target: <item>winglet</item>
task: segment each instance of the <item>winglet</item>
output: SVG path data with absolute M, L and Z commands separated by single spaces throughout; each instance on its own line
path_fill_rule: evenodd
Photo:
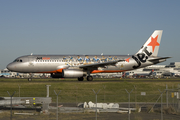
M 157 56 L 158 54 L 159 47 L 160 43 L 163 30 L 155 30 L 153 33 L 146 42 L 136 54 L 137 55 L 139 53 L 141 53 L 146 52 L 150 54 L 147 56 Z

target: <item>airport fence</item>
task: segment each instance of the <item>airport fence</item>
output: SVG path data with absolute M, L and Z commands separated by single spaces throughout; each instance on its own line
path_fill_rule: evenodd
M 91 95 L 82 94 L 67 95 L 68 91 L 65 92 L 65 94 L 62 90 L 58 97 L 58 106 L 63 106 L 59 108 L 58 114 L 59 118 L 59 119 L 66 120 L 73 120 L 82 119 L 91 120 L 95 119 L 95 111 L 91 113 L 87 112 L 85 108 L 83 108 L 82 107 L 84 102 L 87 102 L 91 101 L 96 104 L 96 97 L 94 93 Z M 159 94 L 157 90 L 157 94 L 152 94 L 138 93 L 132 92 L 130 95 L 130 108 L 135 108 L 138 109 L 134 111 L 129 115 L 131 116 L 131 120 L 160 120 L 161 118 L 161 103 L 160 92 Z M 177 93 L 173 92 L 169 92 L 168 96 L 165 96 L 168 94 L 164 93 L 163 94 L 162 99 L 163 109 L 163 116 L 165 120 L 178 120 L 180 119 L 179 112 L 179 99 L 177 99 L 178 95 Z M 97 96 L 97 102 L 100 103 L 118 103 L 120 108 L 128 108 L 128 94 L 115 95 L 101 94 L 101 90 Z M 20 119 L 27 120 L 31 119 L 46 120 L 56 120 L 56 96 L 51 90 L 50 94 L 50 98 L 51 96 L 53 100 L 49 107 L 54 108 L 49 110 L 50 113 L 46 115 L 40 115 L 39 113 L 34 116 L 21 116 Z M 127 120 L 128 118 L 128 114 L 121 114 L 115 113 L 109 112 L 111 113 L 107 113 L 101 112 L 103 113 L 98 113 L 97 118 L 101 120 L 107 120 L 111 119 L 116 120 Z M 36 94 L 28 94 L 28 96 L 26 92 L 20 96 L 27 97 L 39 97 L 38 89 Z M 19 116 L 13 114 L 13 116 L 12 116 L 15 120 L 19 120 Z M 78 109 L 82 108 L 81 110 L 77 112 L 74 111 L 74 108 Z M 40 95 L 41 93 L 43 98 L 46 94 L 40 92 Z M 14 97 L 18 97 L 18 92 L 14 95 Z M 71 110 L 67 109 L 69 107 L 75 107 Z M 13 110 L 13 113 L 17 113 L 17 111 Z M 24 111 L 22 112 L 24 113 L 28 113 L 30 112 Z M 141 112 L 138 112 L 140 108 L 141 108 Z M 7 120 L 7 116 L 3 117 Z
M 79 103 L 88 102 L 90 101 L 95 102 L 96 98 L 94 93 L 92 89 L 63 89 L 59 95 L 58 98 L 59 98 L 59 102 L 66 103 Z M 16 92 L 13 97 L 45 97 L 47 96 L 46 89 L 37 88 L 34 90 L 27 88 L 21 88 L 14 90 L 9 90 L 8 88 L 6 89 L 1 89 L 0 94 L 1 97 L 9 97 L 7 90 L 11 95 L 15 90 Z M 160 103 L 160 93 L 158 90 L 155 92 L 151 93 L 151 91 L 142 91 L 144 92 L 133 90 L 131 94 L 130 95 L 130 102 L 135 103 L 152 103 L 150 104 L 156 103 L 154 102 Z M 118 92 L 115 91 L 114 94 L 109 94 L 107 90 L 100 90 L 100 91 L 97 96 L 97 98 L 98 102 L 105 103 L 119 103 L 128 102 L 128 95 L 125 90 Z M 175 104 L 177 104 L 179 100 L 179 90 L 177 89 L 173 89 L 167 90 L 165 88 L 162 97 L 163 101 L 162 101 L 164 105 L 169 106 L 169 105 L 176 106 Z M 52 97 L 52 102 L 56 102 L 56 96 L 54 92 L 54 90 L 50 89 L 49 93 L 49 97 Z M 56 90 L 57 92 L 60 90 Z M 97 91 L 99 90 L 94 90 Z
M 139 89 L 135 87 L 126 89 L 130 92 L 132 90 L 130 94 L 130 98 L 128 94 L 125 89 L 119 89 L 107 88 L 104 86 L 100 89 L 95 89 L 96 93 L 98 90 L 99 92 L 97 95 L 97 102 L 100 103 L 118 103 L 119 107 L 128 108 L 129 102 L 128 103 L 129 99 L 130 99 L 130 107 L 133 108 L 141 108 L 142 112 L 145 113 L 142 115 L 138 114 L 133 116 L 135 119 L 143 119 L 145 118 L 144 114 L 146 115 L 146 113 L 151 113 L 156 112 L 158 115 L 154 117 L 150 119 L 157 119 L 157 117 L 159 115 L 160 117 L 161 109 L 161 103 L 163 108 L 163 110 L 164 118 L 168 119 L 169 118 L 168 114 L 171 115 L 177 115 L 175 116 L 171 116 L 172 120 L 180 119 L 179 114 L 180 107 L 179 96 L 180 91 L 178 85 L 177 88 L 173 87 L 169 90 L 168 87 L 164 88 L 160 88 L 162 92 L 163 90 L 162 99 L 162 103 L 161 102 L 161 93 L 157 90 L 159 89 L 153 90 L 155 89 Z M 93 89 L 83 88 L 78 88 L 78 87 L 74 85 L 69 89 L 64 88 L 62 89 L 52 86 L 49 89 L 49 95 L 52 99 L 52 104 L 51 102 L 50 106 L 56 107 L 56 101 L 57 97 L 54 92 L 54 90 L 58 93 L 61 89 L 61 93 L 58 96 L 58 105 L 65 107 L 73 107 L 80 108 L 83 103 L 86 102 L 92 101 L 94 104 L 96 101 L 96 97 L 93 91 Z M 45 97 L 47 96 L 46 87 L 43 86 L 43 87 L 38 84 L 40 83 L 34 83 L 30 85 L 32 86 L 27 88 L 27 85 L 12 86 L 2 87 L 1 85 L 0 96 L 3 97 L 9 97 L 7 90 L 11 95 L 15 90 L 16 92 L 13 97 Z M 66 111 L 59 111 L 60 118 L 63 119 L 67 118 L 71 119 L 94 119 L 94 115 L 92 114 L 85 113 L 85 114 L 74 114 L 70 112 L 65 110 Z M 46 117 L 43 119 L 56 119 L 56 110 L 52 110 L 50 114 Z M 102 113 L 103 114 L 98 114 L 99 119 L 108 119 L 109 117 Z M 117 116 L 116 114 L 108 113 L 111 116 Z M 67 114 L 64 114 L 68 112 L 71 116 L 70 118 Z M 127 116 L 123 115 L 125 118 L 127 118 Z M 138 117 L 138 115 L 142 116 L 139 118 Z M 133 112 L 137 113 L 137 110 Z M 84 109 L 83 108 L 83 113 L 84 113 Z M 159 116 L 158 119 L 160 119 Z

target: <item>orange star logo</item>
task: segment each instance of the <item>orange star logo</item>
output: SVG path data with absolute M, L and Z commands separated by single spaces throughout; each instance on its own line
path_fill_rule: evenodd
M 151 41 L 148 45 L 148 46 L 152 46 L 152 52 L 154 52 L 155 47 L 161 45 L 157 42 L 158 36 L 158 34 L 155 38 L 151 37 Z
M 129 59 L 131 58 L 128 58 L 124 61 L 129 62 Z

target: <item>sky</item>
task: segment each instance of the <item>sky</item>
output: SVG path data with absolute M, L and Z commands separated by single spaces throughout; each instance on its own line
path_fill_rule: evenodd
M 7 64 L 11 62 L 16 58 L 20 56 L 34 54 L 84 54 L 88 55 L 95 54 L 99 55 L 102 53 L 105 55 L 120 55 L 135 54 L 155 30 L 163 30 L 163 33 L 158 55 L 164 57 L 173 57 L 162 64 L 168 65 L 171 62 L 180 62 L 180 55 L 179 50 L 180 42 L 179 38 L 180 30 L 180 1 L 178 0 L 111 0 L 1 0 L 0 3 L 0 69 L 6 68 Z

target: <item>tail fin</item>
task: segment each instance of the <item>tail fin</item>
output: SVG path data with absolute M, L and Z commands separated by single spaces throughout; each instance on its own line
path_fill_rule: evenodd
M 137 56 L 137 54 L 145 52 L 147 54 L 149 55 L 147 56 L 157 56 L 158 54 L 159 47 L 160 43 L 163 30 L 155 30 L 153 33 L 146 42 L 136 54 Z

